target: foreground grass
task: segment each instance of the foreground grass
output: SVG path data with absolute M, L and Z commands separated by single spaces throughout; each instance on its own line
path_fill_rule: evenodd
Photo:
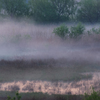
M 51 95 L 40 93 L 20 93 L 21 99 L 22 100 L 81 100 L 85 97 L 82 95 L 57 95 L 55 94 Z M 13 92 L 0 92 L 0 100 L 7 100 L 7 96 L 9 95 L 11 97 L 15 97 L 15 94 L 17 93 Z
M 17 92 L 0 92 L 0 100 L 2 99 L 3 100 L 17 100 L 15 99 L 20 100 L 100 100 L 100 93 L 95 91 L 94 90 L 93 88 L 92 91 L 90 95 L 89 96 L 86 92 L 84 95 L 57 95 L 53 94 L 51 95 L 40 93 L 20 93 L 20 94 Z

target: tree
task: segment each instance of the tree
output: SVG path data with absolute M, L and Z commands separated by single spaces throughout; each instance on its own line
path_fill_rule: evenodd
M 48 0 L 30 0 L 29 2 L 29 6 L 31 10 L 30 13 L 31 16 L 37 21 L 42 22 L 40 21 L 44 22 L 47 22 L 56 21 L 57 16 L 55 12 L 54 8 Z
M 71 18 L 72 19 L 75 13 L 77 7 L 75 6 L 76 2 L 75 0 L 51 0 L 52 3 L 55 8 L 56 11 L 55 12 L 57 13 L 59 21 L 60 20 L 69 20 Z
M 0 0 L 0 11 L 2 8 L 2 1 Z
M 69 20 L 70 16 L 72 13 L 72 8 L 70 7 L 74 7 L 74 2 L 75 4 L 74 0 L 30 0 L 29 2 L 30 10 L 30 14 L 36 21 L 40 21 L 45 22 L 43 21 L 48 22 L 48 21 L 51 22 L 57 22 Z
M 100 21 L 100 0 L 81 0 L 79 3 L 79 4 L 78 10 L 77 15 L 78 13 L 77 18 L 82 21 L 91 22 L 91 23 Z
M 29 10 L 27 3 L 26 4 L 25 0 L 1 0 L 2 4 L 2 8 L 6 10 L 6 11 L 10 17 L 19 17 L 27 15 Z

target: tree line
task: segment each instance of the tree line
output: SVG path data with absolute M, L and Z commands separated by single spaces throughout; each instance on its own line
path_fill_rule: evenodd
M 36 21 L 37 22 L 58 22 L 71 21 L 75 21 L 92 22 L 90 23 L 99 22 L 100 20 L 100 0 L 79 0 L 81 1 L 73 0 L 0 0 L 0 15 L 6 15 L 11 17 L 14 18 L 27 17 L 32 19 Z

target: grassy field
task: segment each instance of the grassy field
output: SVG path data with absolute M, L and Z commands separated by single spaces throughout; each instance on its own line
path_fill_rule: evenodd
M 60 59 L 56 60 L 52 59 L 45 59 L 43 60 L 29 60 L 31 61 L 19 60 L 9 61 L 1 60 L 0 63 L 0 81 L 1 83 L 5 82 L 22 81 L 31 80 L 29 81 L 36 80 L 51 81 L 55 82 L 56 81 L 62 81 L 66 82 L 71 81 L 78 81 L 82 79 L 91 79 L 92 77 L 92 75 L 83 75 L 80 73 L 89 72 L 93 72 L 100 71 L 100 65 L 98 64 L 87 62 L 74 62 L 72 63 L 64 59 Z M 21 93 L 22 99 L 23 100 L 57 100 L 83 100 L 84 96 L 78 95 L 51 95 L 39 93 Z M 15 94 L 15 92 L 11 92 L 1 91 L 0 94 L 0 100 L 5 100 L 7 99 L 7 95 L 10 95 L 12 98 Z
M 81 75 L 81 73 L 95 71 L 100 70 L 99 67 L 99 65 L 87 65 L 86 63 L 82 64 L 76 63 L 70 64 L 66 61 L 63 61 L 63 63 L 60 62 L 52 59 L 50 61 L 50 59 L 48 60 L 38 60 L 26 61 L 22 60 L 8 61 L 3 61 L 5 60 L 0 61 L 0 82 L 18 81 L 21 80 L 25 81 L 26 80 L 38 80 L 55 81 L 77 81 L 77 80 L 90 78 L 93 76 L 89 75 Z

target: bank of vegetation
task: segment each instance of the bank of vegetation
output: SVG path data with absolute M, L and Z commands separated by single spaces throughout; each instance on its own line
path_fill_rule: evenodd
M 40 22 L 44 23 L 52 22 L 50 23 L 59 22 L 67 22 L 71 21 L 72 22 L 74 21 L 89 22 L 91 23 L 100 22 L 100 0 L 0 0 L 0 16 L 4 16 L 2 17 L 8 16 L 12 18 L 24 18 L 22 17 L 30 18 L 35 21 L 40 23 Z
M 99 35 L 100 37 L 100 28 L 92 28 L 88 30 L 86 30 L 85 26 L 81 23 L 79 23 L 75 25 L 70 27 L 70 29 L 67 25 L 63 24 L 61 25 L 56 28 L 54 28 L 53 33 L 55 33 L 55 35 L 56 35 L 63 39 L 67 39 L 70 38 L 71 40 L 71 38 L 75 39 L 79 38 L 77 39 L 80 39 L 86 35 L 89 36 L 93 36 L 94 35 L 98 37 Z

